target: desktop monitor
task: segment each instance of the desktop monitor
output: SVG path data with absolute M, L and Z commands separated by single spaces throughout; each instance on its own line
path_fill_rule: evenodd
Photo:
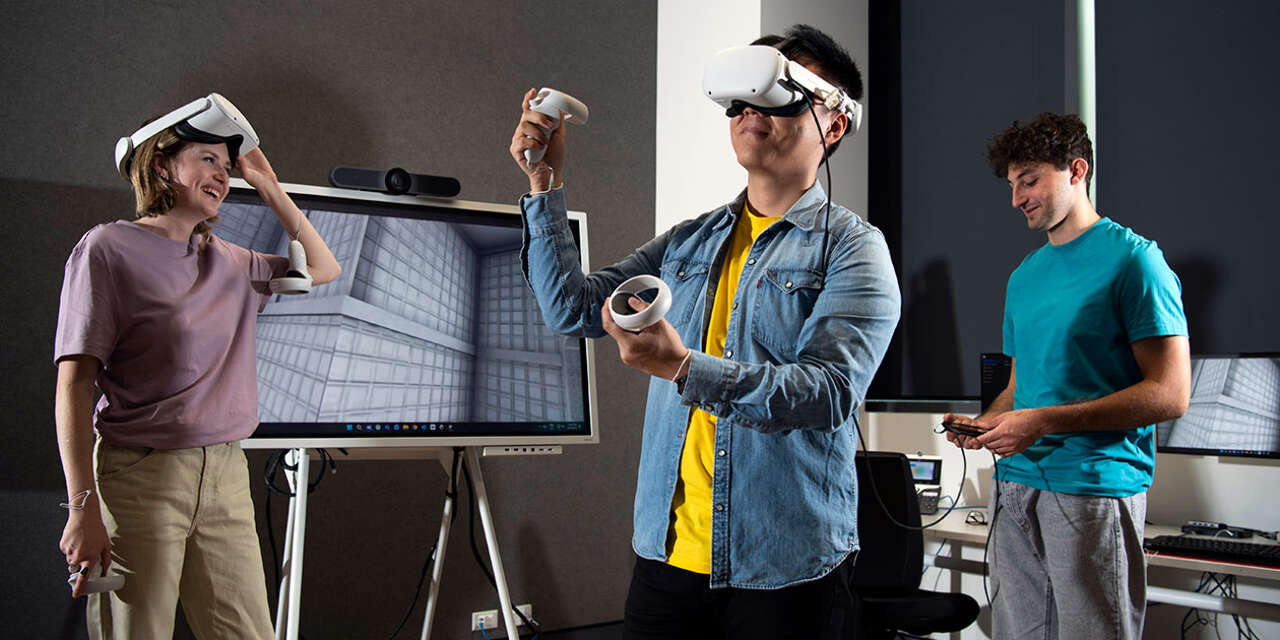
M 1191 391 L 1189 408 L 1181 418 L 1156 424 L 1157 452 L 1272 458 L 1280 458 L 1280 354 L 1241 354 L 1237 355 L 1198 355 L 1192 357 Z
M 260 448 L 484 446 L 488 445 L 553 445 L 598 442 L 591 343 L 583 338 L 558 335 L 547 329 L 521 271 L 521 217 L 515 206 L 295 185 L 283 186 L 325 240 L 343 268 L 342 276 L 303 295 L 275 296 L 258 317 L 257 344 L 260 425 L 244 446 Z M 223 239 L 260 252 L 284 255 L 289 241 L 274 214 L 248 185 L 236 179 L 214 230 Z M 569 222 L 586 263 L 586 222 L 583 213 L 570 212 Z

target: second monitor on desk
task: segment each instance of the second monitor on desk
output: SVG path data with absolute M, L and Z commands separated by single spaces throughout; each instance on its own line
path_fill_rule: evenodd
M 913 481 L 918 498 L 921 514 L 933 514 L 937 512 L 942 474 L 942 458 L 938 456 L 928 456 L 920 454 L 908 456 L 909 464 Z

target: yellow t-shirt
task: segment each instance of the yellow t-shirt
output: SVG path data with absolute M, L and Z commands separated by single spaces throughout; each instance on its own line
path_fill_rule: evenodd
M 695 408 L 691 415 L 681 459 L 679 477 L 672 505 L 674 516 L 668 535 L 668 564 L 693 572 L 710 574 L 711 549 L 712 481 L 715 460 L 714 449 L 716 416 Z M 745 261 L 757 236 L 782 216 L 764 217 L 752 215 L 744 204 L 743 215 L 735 227 L 724 261 L 706 334 L 704 353 L 722 358 L 734 298 Z

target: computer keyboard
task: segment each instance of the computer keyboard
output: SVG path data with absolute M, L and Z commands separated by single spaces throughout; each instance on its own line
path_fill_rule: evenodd
M 1193 536 L 1161 535 L 1144 540 L 1144 547 L 1147 551 L 1203 559 L 1280 568 L 1280 545 L 1243 542 L 1231 539 Z

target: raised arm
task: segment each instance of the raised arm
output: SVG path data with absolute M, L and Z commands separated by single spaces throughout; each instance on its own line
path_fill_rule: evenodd
M 302 244 L 307 256 L 307 268 L 315 285 L 327 283 L 337 279 L 341 273 L 341 267 L 323 239 L 285 191 L 281 188 L 275 172 L 259 147 L 239 158 L 238 167 L 242 176 L 258 193 L 273 211 L 290 237 L 296 239 Z
M 529 89 L 523 97 L 521 117 L 515 130 L 509 150 L 514 161 L 529 178 L 530 192 L 537 193 L 560 187 L 563 183 L 563 171 L 566 145 L 565 140 L 567 127 L 563 126 L 563 116 L 559 123 L 554 123 L 551 117 L 532 110 L 530 103 L 537 94 L 537 89 Z M 545 148 L 543 159 L 531 166 L 525 157 L 525 151 Z M 543 130 L 551 128 L 551 124 L 559 124 L 548 137 Z

